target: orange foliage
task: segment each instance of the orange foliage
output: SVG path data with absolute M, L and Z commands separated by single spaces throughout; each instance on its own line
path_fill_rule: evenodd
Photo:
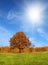
M 42 48 L 40 47 L 36 47 L 35 50 L 37 52 L 41 52 L 42 50 Z
M 4 49 L 4 51 L 2 52 L 6 53 L 10 52 L 10 48 L 7 46 L 5 46 Z
M 30 48 L 31 52 L 35 52 L 35 48 L 31 48 L 31 50 Z
M 48 51 L 48 46 L 45 46 L 44 49 L 44 51 Z
M 3 53 L 4 49 L 4 47 L 0 47 L 0 53 Z
M 23 50 L 23 52 L 27 53 L 31 51 L 30 50 L 28 47 L 25 47 Z
M 0 54 L 1 52 L 1 46 L 0 48 Z
M 14 48 L 13 51 L 13 53 L 19 53 L 19 49 L 18 48 Z

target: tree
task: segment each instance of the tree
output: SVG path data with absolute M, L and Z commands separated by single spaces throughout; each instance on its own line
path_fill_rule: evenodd
M 30 52 L 30 48 L 26 47 L 23 49 L 23 52 L 28 53 Z
M 3 53 L 4 51 L 4 47 L 0 47 L 0 53 Z
M 24 33 L 25 32 L 18 32 L 14 35 L 12 36 L 14 37 L 10 38 L 10 48 L 13 49 L 15 47 L 19 48 L 20 52 L 25 48 L 25 46 L 29 47 L 27 46 L 31 45 L 31 43 Z
M 1 46 L 0 48 L 0 54 L 1 52 Z
M 13 53 L 19 53 L 19 49 L 15 47 L 13 50 Z
M 30 52 L 35 52 L 35 48 L 33 47 L 31 47 L 30 50 Z
M 10 47 L 9 46 L 5 46 L 3 52 L 5 53 L 9 53 L 10 51 Z
M 44 51 L 48 51 L 48 46 L 45 46 L 44 49 Z
M 37 52 L 41 52 L 42 50 L 42 48 L 40 47 L 36 47 L 35 50 Z

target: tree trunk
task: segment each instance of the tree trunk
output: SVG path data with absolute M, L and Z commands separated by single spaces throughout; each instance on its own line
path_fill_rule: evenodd
M 19 53 L 22 53 L 23 52 L 23 48 L 19 48 Z

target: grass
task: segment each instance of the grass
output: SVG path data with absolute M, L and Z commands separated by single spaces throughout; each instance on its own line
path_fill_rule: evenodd
M 0 65 L 48 65 L 48 52 L 40 52 L 38 53 L 24 53 L 12 54 L 11 53 L 5 54 L 0 54 Z

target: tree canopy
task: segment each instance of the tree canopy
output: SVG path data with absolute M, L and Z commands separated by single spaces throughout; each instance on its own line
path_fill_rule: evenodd
M 19 49 L 23 49 L 25 46 L 29 47 L 27 46 L 31 45 L 31 43 L 27 37 L 26 36 L 24 32 L 16 32 L 18 33 L 14 34 L 12 38 L 10 38 L 10 46 L 11 48 L 18 47 Z

